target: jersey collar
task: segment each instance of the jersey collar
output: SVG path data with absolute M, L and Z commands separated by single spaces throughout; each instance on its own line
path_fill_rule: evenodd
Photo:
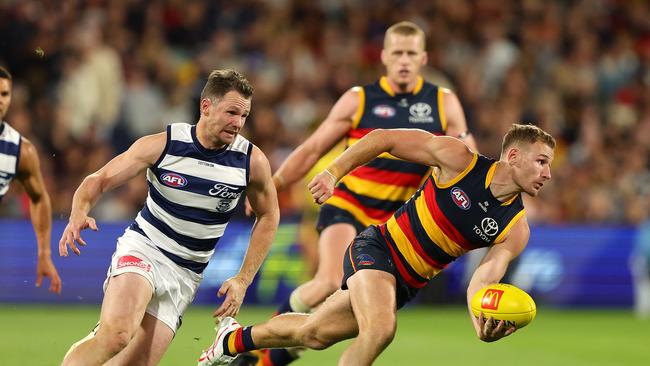
M 386 76 L 382 76 L 380 79 L 379 84 L 382 89 L 388 94 L 391 96 L 395 96 L 396 94 L 392 89 L 390 85 Z M 418 94 L 421 90 L 423 86 L 424 81 L 422 77 L 418 76 L 417 82 L 415 87 L 411 94 L 415 95 Z
M 198 151 L 205 155 L 209 157 L 213 157 L 217 156 L 226 151 L 229 145 L 227 145 L 218 149 L 209 149 L 203 146 L 198 139 L 196 135 L 196 125 L 191 125 L 191 136 L 194 144 Z
M 490 167 L 486 175 L 485 182 L 485 189 L 489 191 L 489 186 L 493 178 L 497 165 L 498 162 L 494 162 Z M 519 195 L 518 193 L 511 198 L 504 202 L 502 202 L 501 206 L 507 206 L 513 203 L 515 200 Z

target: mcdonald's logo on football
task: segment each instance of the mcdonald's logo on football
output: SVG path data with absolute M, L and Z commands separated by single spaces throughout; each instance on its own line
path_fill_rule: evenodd
M 487 289 L 484 294 L 482 298 L 481 304 L 481 308 L 486 309 L 497 310 L 503 294 L 504 290 L 492 289 Z

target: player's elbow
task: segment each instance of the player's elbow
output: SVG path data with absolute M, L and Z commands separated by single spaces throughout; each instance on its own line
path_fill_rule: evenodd
M 86 191 L 91 192 L 95 192 L 102 193 L 107 190 L 107 180 L 104 174 L 100 171 L 93 173 L 85 177 L 80 187 L 84 187 Z
M 39 206 L 44 204 L 48 204 L 49 206 L 49 197 L 46 192 L 44 187 L 40 188 L 42 189 L 36 190 L 31 190 L 27 191 L 30 204 L 30 205 L 35 206 Z
M 266 228 L 273 229 L 274 233 L 279 224 L 280 218 L 280 213 L 279 208 L 276 203 L 273 207 L 268 209 L 260 213 L 256 213 L 257 220 L 257 224 L 265 227 Z
M 374 129 L 365 136 L 366 139 L 372 139 L 376 141 L 374 142 L 381 143 L 385 143 L 389 141 L 390 133 L 388 130 L 384 129 Z
M 290 157 L 292 159 L 297 163 L 295 166 L 299 171 L 305 170 L 303 177 L 318 161 L 319 159 L 327 153 L 329 149 L 325 143 L 311 138 L 306 141 L 297 147 Z
M 372 145 L 382 147 L 379 149 L 383 152 L 389 152 L 393 150 L 398 144 L 399 134 L 389 130 L 385 129 L 375 129 L 366 135 L 366 139 L 371 139 Z

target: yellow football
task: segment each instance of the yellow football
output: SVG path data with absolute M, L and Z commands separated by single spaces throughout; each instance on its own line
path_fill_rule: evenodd
M 504 319 L 506 327 L 514 326 L 518 329 L 527 325 L 536 317 L 536 306 L 534 301 L 529 294 L 513 285 L 501 283 L 497 283 L 485 287 L 478 291 L 473 297 L 471 301 L 471 308 L 473 315 L 478 318 L 482 311 L 487 320 L 490 316 L 499 321 Z

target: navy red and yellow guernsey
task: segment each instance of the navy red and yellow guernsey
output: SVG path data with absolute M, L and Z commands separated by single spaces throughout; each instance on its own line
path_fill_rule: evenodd
M 326 203 L 349 212 L 364 226 L 383 223 L 407 200 L 415 193 L 429 173 L 430 167 L 401 160 L 385 152 L 362 167 L 357 168 L 344 177 L 335 188 L 333 195 Z M 444 89 L 423 80 L 419 78 L 413 93 L 396 94 L 389 85 L 385 76 L 375 82 L 359 89 L 359 107 L 353 119 L 353 128 L 348 132 L 346 145 L 349 147 L 374 129 L 416 128 L 425 130 L 437 135 L 444 135 L 446 130 L 446 122 L 443 104 Z
M 421 288 L 434 276 L 454 260 L 470 250 L 501 242 L 510 229 L 525 213 L 520 193 L 505 203 L 498 200 L 492 195 L 489 186 L 498 162 L 475 153 L 472 161 L 465 170 L 451 181 L 440 185 L 435 175 L 431 175 L 414 196 L 385 223 L 378 227 L 386 241 L 398 271 L 404 280 L 412 287 Z

